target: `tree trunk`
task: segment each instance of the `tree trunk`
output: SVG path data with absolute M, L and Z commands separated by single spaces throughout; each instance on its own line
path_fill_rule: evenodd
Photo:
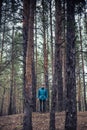
M 84 91 L 83 89 L 84 93 L 83 91 L 84 95 L 84 110 L 86 111 L 87 110 L 86 105 L 86 88 L 85 81 L 85 77 L 84 64 L 84 60 L 83 49 L 82 40 L 82 36 L 81 23 L 80 24 L 81 19 L 81 15 L 79 16 L 80 18 L 79 19 L 79 23 L 80 37 L 80 48 L 81 54 L 82 68 L 82 75 L 83 81 L 83 85 Z
M 26 39 L 24 39 L 25 43 L 27 41 L 26 59 L 26 66 L 25 66 L 26 68 L 25 73 L 26 71 L 25 77 L 26 75 L 25 79 L 24 94 L 24 115 L 23 126 L 23 130 L 30 130 L 28 129 L 32 130 L 32 118 L 33 102 L 33 91 L 32 93 L 33 85 L 32 83 L 34 82 L 31 80 L 35 80 L 33 78 L 32 66 L 33 62 L 33 53 L 34 41 L 33 37 L 34 39 L 34 31 L 33 33 L 34 27 L 34 13 L 36 4 L 36 0 L 34 0 L 32 3 L 32 0 L 28 1 L 28 0 L 26 1 L 24 0 L 24 4 L 28 4 L 29 5 L 29 9 L 28 8 L 27 9 L 28 9 L 27 11 L 25 6 L 24 7 L 24 11 L 28 12 L 28 11 L 29 10 L 29 13 L 28 22 L 27 20 L 28 24 L 28 33 L 27 37 L 28 36 L 27 40 Z M 24 19 L 24 23 L 25 21 L 26 19 Z M 26 18 L 26 16 L 24 17 Z
M 65 92 L 66 94 L 65 87 L 66 86 L 65 83 L 66 85 L 65 79 L 65 75 L 66 61 L 66 49 L 65 51 L 66 43 L 66 5 L 65 7 L 66 3 L 65 5 L 65 0 L 63 0 L 63 43 L 64 41 L 63 45 L 62 54 L 63 52 L 62 56 L 63 54 L 62 59 L 62 70 L 63 84 L 63 108 L 65 111 L 65 94 L 66 96 Z
M 36 112 L 36 79 L 35 68 L 34 55 L 34 44 L 32 47 L 33 52 L 32 50 L 33 57 L 32 62 L 32 92 L 33 98 L 32 96 L 33 106 L 33 111 Z
M 7 4 L 6 2 L 5 13 L 3 25 L 3 32 L 2 37 L 1 50 L 1 58 L 0 56 L 1 60 L 0 58 L 2 64 L 3 61 L 3 53 L 4 49 L 3 51 L 4 46 L 4 42 L 5 34 L 5 30 L 6 26 L 5 28 L 6 20 L 6 14 Z
M 53 78 L 53 56 L 54 58 L 53 53 L 53 33 L 52 29 L 53 31 L 52 27 L 53 29 L 52 22 L 52 1 L 50 1 L 50 33 L 51 33 L 50 37 L 51 41 L 50 40 L 51 44 L 51 57 L 52 69 L 52 80 Z
M 75 5 L 73 0 L 67 0 L 67 37 L 66 52 L 66 86 L 67 90 L 66 99 L 66 113 L 65 126 L 65 130 L 76 130 L 77 128 L 77 114 L 76 99 L 76 84 L 75 69 L 76 62 L 75 61 L 75 53 L 76 55 L 75 50 L 75 19 L 74 17 Z
M 80 75 L 79 73 L 78 82 L 78 110 L 81 111 L 81 80 Z
M 54 69 L 56 69 L 55 74 L 57 75 L 56 78 L 57 76 L 56 83 L 58 84 L 56 84 L 58 88 L 58 91 L 57 89 L 58 93 L 58 111 L 62 111 L 63 109 L 63 87 L 62 72 L 62 61 L 61 52 L 62 48 L 61 50 L 62 42 L 62 21 L 61 6 L 61 1 L 59 0 L 55 0 L 56 14 L 56 25 L 55 40 L 55 64 L 56 68 Z
M 33 101 L 33 111 L 36 112 L 36 73 L 35 73 L 35 62 L 34 61 L 36 60 L 34 58 L 36 58 L 34 57 L 34 51 L 35 49 L 34 49 L 34 40 L 32 41 L 33 45 L 32 45 L 32 95 L 33 95 L 32 100 Z M 35 21 L 35 18 L 36 18 L 35 15 L 36 13 L 35 12 L 36 11 L 36 0 L 34 0 L 34 3 L 35 5 L 33 5 L 33 10 L 30 11 L 33 12 L 32 14 L 33 15 L 33 24 L 35 23 L 34 21 Z M 33 39 L 34 39 L 34 34 L 32 34 Z M 34 11 L 33 10 L 34 10 Z M 34 25 L 33 25 L 34 26 Z M 34 30 L 34 29 L 33 29 Z
M 35 42 L 36 50 L 35 51 L 36 55 L 35 58 L 36 56 L 35 66 L 35 70 L 36 78 L 35 76 L 36 80 L 36 90 L 37 88 L 37 75 L 38 63 L 38 49 L 37 36 L 37 16 L 35 12 Z M 37 110 L 37 105 L 36 108 Z M 35 97 L 36 99 L 36 96 Z
M 82 89 L 81 82 L 80 69 L 80 54 L 79 51 L 76 57 L 76 64 L 77 70 L 76 68 L 77 72 L 77 100 L 78 106 L 78 110 L 81 111 L 81 104 L 82 106 L 81 102 L 82 98 L 81 100 L 82 94 Z
M 2 12 L 2 6 L 3 0 L 0 0 L 0 27 L 1 29 L 1 24 Z
M 50 117 L 50 121 L 49 130 L 55 130 L 56 129 L 55 124 L 55 115 L 56 105 L 56 101 L 57 97 L 56 99 L 57 91 L 56 78 L 57 78 L 55 74 L 55 70 L 54 70 L 53 83 L 52 90 L 52 94 L 51 107 Z M 54 69 L 55 69 L 55 68 L 54 67 Z
M 23 74 L 24 72 L 23 77 L 23 87 L 24 85 L 23 90 L 23 96 L 24 94 L 26 83 L 26 56 L 27 48 L 28 34 L 28 22 L 30 10 L 29 11 L 30 5 L 30 0 L 28 1 L 29 0 L 24 0 L 23 3 Z M 24 102 L 23 104 L 23 112 L 24 110 Z
M 44 78 L 45 84 L 47 89 L 49 90 L 48 76 L 48 53 L 47 48 L 47 44 L 46 40 L 47 42 L 46 37 L 46 17 L 45 13 L 47 13 L 45 10 L 45 4 L 44 0 L 42 0 L 43 11 L 42 14 L 43 12 L 42 16 L 43 20 L 42 19 L 43 25 L 43 44 L 44 58 Z M 48 111 L 49 109 L 49 99 L 48 98 L 47 106 Z M 49 98 L 49 95 L 48 97 Z
M 61 46 L 61 21 L 62 23 L 61 16 L 61 2 L 62 1 L 58 0 L 59 1 L 55 0 L 56 12 L 56 28 L 55 32 L 56 30 L 55 35 L 55 56 L 54 71 L 53 79 L 52 94 L 52 100 L 51 105 L 50 120 L 50 128 L 48 129 L 53 130 L 57 129 L 55 127 L 55 113 L 56 107 L 57 93 L 58 91 L 58 111 L 64 110 L 63 109 L 63 93 L 62 78 L 62 71 L 61 56 L 61 48 L 60 50 Z
M 2 97 L 1 104 L 0 111 L 0 115 L 1 117 L 4 113 L 3 112 L 3 110 L 4 98 L 5 93 L 6 91 L 4 86 L 4 88 Z
M 15 101 L 15 95 L 14 97 L 15 93 L 14 89 L 15 91 L 14 80 L 14 74 L 15 70 L 14 65 L 14 61 L 15 57 L 14 52 L 14 26 L 13 24 L 12 33 L 12 48 L 11 61 L 12 61 L 11 64 L 11 82 L 10 95 L 10 101 L 8 111 L 9 116 L 11 114 L 15 114 L 16 112 L 16 101 L 15 103 L 16 99 Z

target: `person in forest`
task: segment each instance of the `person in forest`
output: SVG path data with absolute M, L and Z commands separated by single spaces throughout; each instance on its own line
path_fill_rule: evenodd
M 48 97 L 48 92 L 44 84 L 42 84 L 42 85 L 38 90 L 37 98 L 39 99 L 40 111 L 41 112 L 46 112 L 46 101 Z

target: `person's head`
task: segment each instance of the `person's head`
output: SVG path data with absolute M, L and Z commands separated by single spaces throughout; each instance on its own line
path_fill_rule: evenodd
M 45 86 L 45 83 L 42 83 L 42 86 Z
M 45 88 L 45 83 L 42 83 L 42 88 Z

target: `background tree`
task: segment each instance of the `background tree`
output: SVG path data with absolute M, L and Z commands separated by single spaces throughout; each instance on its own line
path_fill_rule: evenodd
M 21 71 L 23 66 L 22 53 L 22 42 L 21 42 L 23 38 L 20 32 L 21 28 L 21 23 L 20 25 L 20 29 L 17 24 L 20 20 L 21 22 L 21 18 L 22 17 L 18 18 L 19 12 L 17 7 L 18 7 L 17 3 L 14 3 L 15 8 L 14 11 L 14 13 L 17 15 L 14 15 L 14 21 L 13 19 L 12 4 L 10 0 L 9 3 L 9 7 L 5 0 L 2 5 L 2 11 L 3 13 L 1 22 L 2 22 L 1 30 L 0 45 L 1 46 L 0 53 L 0 81 L 2 82 L 1 85 L 2 96 L 0 102 L 1 100 L 1 104 L 3 104 L 3 107 L 0 108 L 2 112 L 3 115 L 8 114 L 8 110 L 10 99 L 10 88 L 11 80 L 10 80 L 12 61 L 14 58 L 14 71 L 15 69 L 14 78 L 14 83 L 16 87 L 14 95 L 15 94 L 17 94 L 14 99 L 16 98 L 16 104 L 15 104 L 17 108 L 16 111 L 17 113 L 22 111 L 22 109 L 20 110 L 18 109 L 22 108 L 22 87 L 22 71 Z M 14 36 L 12 36 L 12 31 L 13 27 L 12 27 L 14 24 Z M 12 41 L 14 46 L 13 52 L 12 53 Z M 14 55 L 13 59 L 11 58 L 12 54 L 13 53 Z M 13 41 L 14 38 L 14 43 Z M 21 105 L 17 105 L 20 104 L 21 104 Z M 5 88 L 5 92 L 4 90 Z M 4 101 L 3 99 L 4 97 Z M 12 96 L 13 98 L 13 95 Z
M 48 2 L 46 2 L 45 0 L 42 0 L 42 26 L 43 26 L 43 57 L 44 57 L 44 81 L 45 81 L 46 88 L 49 90 L 49 82 L 48 79 L 50 78 L 48 77 L 48 45 L 47 45 L 48 43 L 47 43 L 47 36 L 46 35 L 47 35 L 46 33 L 47 33 L 47 24 L 49 24 L 47 23 L 47 13 L 48 13 L 48 6 L 47 5 L 48 5 Z M 48 100 L 48 103 L 47 102 L 48 105 L 47 108 L 49 109 L 49 100 Z M 50 97 L 48 96 L 48 97 Z M 49 99 L 49 98 L 48 98 Z
M 3 0 L 1 0 L 0 3 L 0 26 L 1 28 L 1 24 L 2 12 L 2 6 Z

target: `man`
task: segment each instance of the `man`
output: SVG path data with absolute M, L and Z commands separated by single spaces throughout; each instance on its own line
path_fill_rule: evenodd
M 46 99 L 48 98 L 48 94 L 47 90 L 43 85 L 42 87 L 38 89 L 38 97 L 40 104 L 40 112 L 45 112 L 46 110 Z

